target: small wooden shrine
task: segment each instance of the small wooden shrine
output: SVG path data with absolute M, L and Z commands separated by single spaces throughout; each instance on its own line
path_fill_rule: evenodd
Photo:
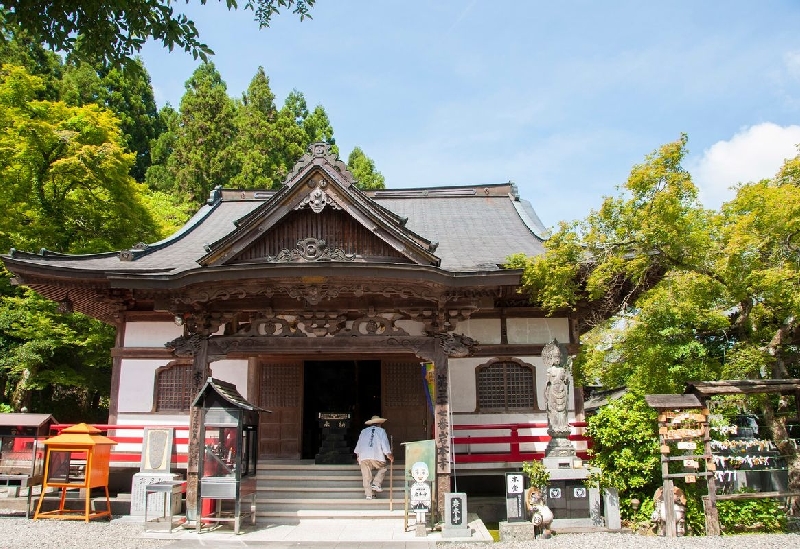
M 46 518 L 88 521 L 92 519 L 111 515 L 111 507 L 108 486 L 111 447 L 118 443 L 102 435 L 100 430 L 84 423 L 80 423 L 62 430 L 59 434 L 44 441 L 46 447 L 44 480 L 34 519 Z M 84 489 L 84 509 L 65 509 L 67 489 Z M 54 510 L 42 511 L 45 494 L 48 488 L 60 488 L 60 499 L 58 508 Z M 92 488 L 103 488 L 106 496 L 106 509 L 101 511 L 92 511 L 91 492 Z

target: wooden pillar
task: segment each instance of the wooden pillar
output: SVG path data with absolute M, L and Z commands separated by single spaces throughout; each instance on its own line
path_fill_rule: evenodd
M 117 423 L 119 403 L 119 394 L 121 374 L 121 366 L 122 358 L 118 352 L 124 348 L 124 339 L 126 322 L 121 321 L 116 324 L 115 351 L 112 356 L 112 364 L 111 383 L 109 399 L 109 407 L 108 424 L 112 425 Z
M 200 429 L 202 417 L 200 408 L 192 406 L 190 413 L 190 421 L 187 466 L 186 511 L 188 521 L 192 522 L 198 519 L 198 499 L 199 473 L 198 466 L 200 454 L 203 446 L 200 436 Z M 197 394 L 206 379 L 208 368 L 208 341 L 207 337 L 201 337 L 193 358 L 193 395 Z
M 718 516 L 718 512 L 716 504 L 716 498 L 715 465 L 713 461 L 713 457 L 711 445 L 709 410 L 706 398 L 700 398 L 703 405 L 703 413 L 706 417 L 703 434 L 706 477 L 707 485 L 708 497 L 702 499 L 703 503 L 705 519 L 706 536 L 717 536 L 721 535 Z
M 436 398 L 434 409 L 434 430 L 436 453 L 437 503 L 434 516 L 436 520 L 444 507 L 445 493 L 450 493 L 451 473 L 451 436 L 449 390 L 449 367 L 447 354 L 438 349 L 435 354 Z

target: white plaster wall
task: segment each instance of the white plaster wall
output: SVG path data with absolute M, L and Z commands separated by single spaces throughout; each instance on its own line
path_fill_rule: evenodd
M 164 344 L 178 337 L 183 335 L 183 327 L 175 325 L 174 322 L 131 322 L 126 324 L 125 328 L 124 343 L 124 347 L 163 347 Z
M 547 381 L 546 369 L 540 356 L 515 357 L 522 361 L 535 367 L 537 403 L 541 411 L 524 413 L 476 413 L 477 395 L 475 367 L 488 362 L 491 358 L 476 358 L 450 359 L 451 409 L 454 414 L 453 421 L 455 425 L 470 425 L 546 423 L 547 419 L 545 408 L 544 392 Z M 508 451 L 508 444 L 483 444 L 475 445 L 459 444 L 455 446 L 456 453 L 483 452 L 501 452 Z M 460 437 L 473 436 L 505 436 L 509 434 L 506 428 L 496 430 L 456 430 L 454 435 Z M 522 443 L 520 449 L 524 452 L 544 452 L 548 442 Z M 520 435 L 548 436 L 546 427 L 533 427 L 520 430 Z M 574 420 L 574 383 L 570 382 L 569 403 L 570 421 Z M 586 450 L 586 441 L 574 441 L 573 444 L 578 452 Z M 573 427 L 572 432 L 578 434 L 584 432 L 585 428 Z
M 118 406 L 118 413 L 141 412 L 151 412 L 153 405 L 153 388 L 156 370 L 168 364 L 171 360 L 157 359 L 122 359 L 120 369 L 120 384 Z
M 477 394 L 475 368 L 480 365 L 488 362 L 491 358 L 481 357 L 471 357 L 459 359 L 450 359 L 448 363 L 450 368 L 451 410 L 455 413 L 472 413 L 476 412 Z M 531 357 L 516 357 L 521 361 L 532 365 L 535 369 L 537 404 L 541 409 L 545 409 L 544 393 L 546 382 L 546 368 L 538 355 Z M 570 382 L 569 410 L 574 412 L 574 383 Z M 531 414 L 500 414 L 505 415 L 521 416 L 525 419 L 521 421 L 530 421 Z M 475 421 L 479 423 L 491 423 L 499 421 L 496 417 L 490 421 Z M 497 414 L 475 414 L 479 417 L 490 416 L 497 416 Z
M 145 413 L 152 412 L 155 375 L 157 369 L 166 365 L 172 361 L 161 359 L 122 359 L 120 371 L 120 385 L 118 407 L 118 414 L 133 413 Z M 224 360 L 211 363 L 211 372 L 214 377 L 234 384 L 242 396 L 247 396 L 247 360 Z
M 501 321 L 498 317 L 497 319 L 470 319 L 458 323 L 455 332 L 460 333 L 474 339 L 480 343 L 485 344 L 501 344 Z
M 399 320 L 395 322 L 396 327 L 400 328 L 404 330 L 411 336 L 424 336 L 424 323 L 411 320 Z
M 554 337 L 560 343 L 570 343 L 569 324 L 568 318 L 507 318 L 506 321 L 508 344 L 548 344 Z
M 247 384 L 248 362 L 245 358 L 245 360 L 222 360 L 211 363 L 210 367 L 214 378 L 234 384 L 241 395 L 247 398 Z

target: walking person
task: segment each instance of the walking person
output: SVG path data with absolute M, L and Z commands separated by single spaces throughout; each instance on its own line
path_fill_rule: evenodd
M 365 422 L 366 427 L 361 432 L 354 451 L 361 469 L 363 485 L 366 499 L 373 499 L 375 493 L 382 491 L 382 483 L 387 469 L 386 460 L 393 464 L 393 456 L 391 446 L 386 431 L 380 426 L 387 420 L 379 416 L 374 416 Z M 373 470 L 377 470 L 374 477 Z

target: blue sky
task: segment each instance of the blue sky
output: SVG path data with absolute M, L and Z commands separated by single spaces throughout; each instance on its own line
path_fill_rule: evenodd
M 486 0 L 421 2 L 388 0 L 317 0 L 310 21 L 282 12 L 267 29 L 259 30 L 250 10 L 229 11 L 211 0 L 207 6 L 175 4 L 196 22 L 202 40 L 216 52 L 213 60 L 233 96 L 241 96 L 260 65 L 264 67 L 279 105 L 293 88 L 302 91 L 311 107 L 321 103 L 329 114 L 343 158 L 358 145 L 374 160 L 390 188 L 515 182 L 549 228 L 561 221 L 583 218 L 625 182 L 631 167 L 662 144 L 678 139 L 682 131 L 690 136 L 686 163 L 708 207 L 717 207 L 732 196 L 731 184 L 773 176 L 785 158 L 795 156 L 800 137 L 800 5 L 796 0 L 631 2 Z M 198 64 L 190 55 L 151 43 L 141 52 L 160 106 L 180 103 L 185 83 Z

